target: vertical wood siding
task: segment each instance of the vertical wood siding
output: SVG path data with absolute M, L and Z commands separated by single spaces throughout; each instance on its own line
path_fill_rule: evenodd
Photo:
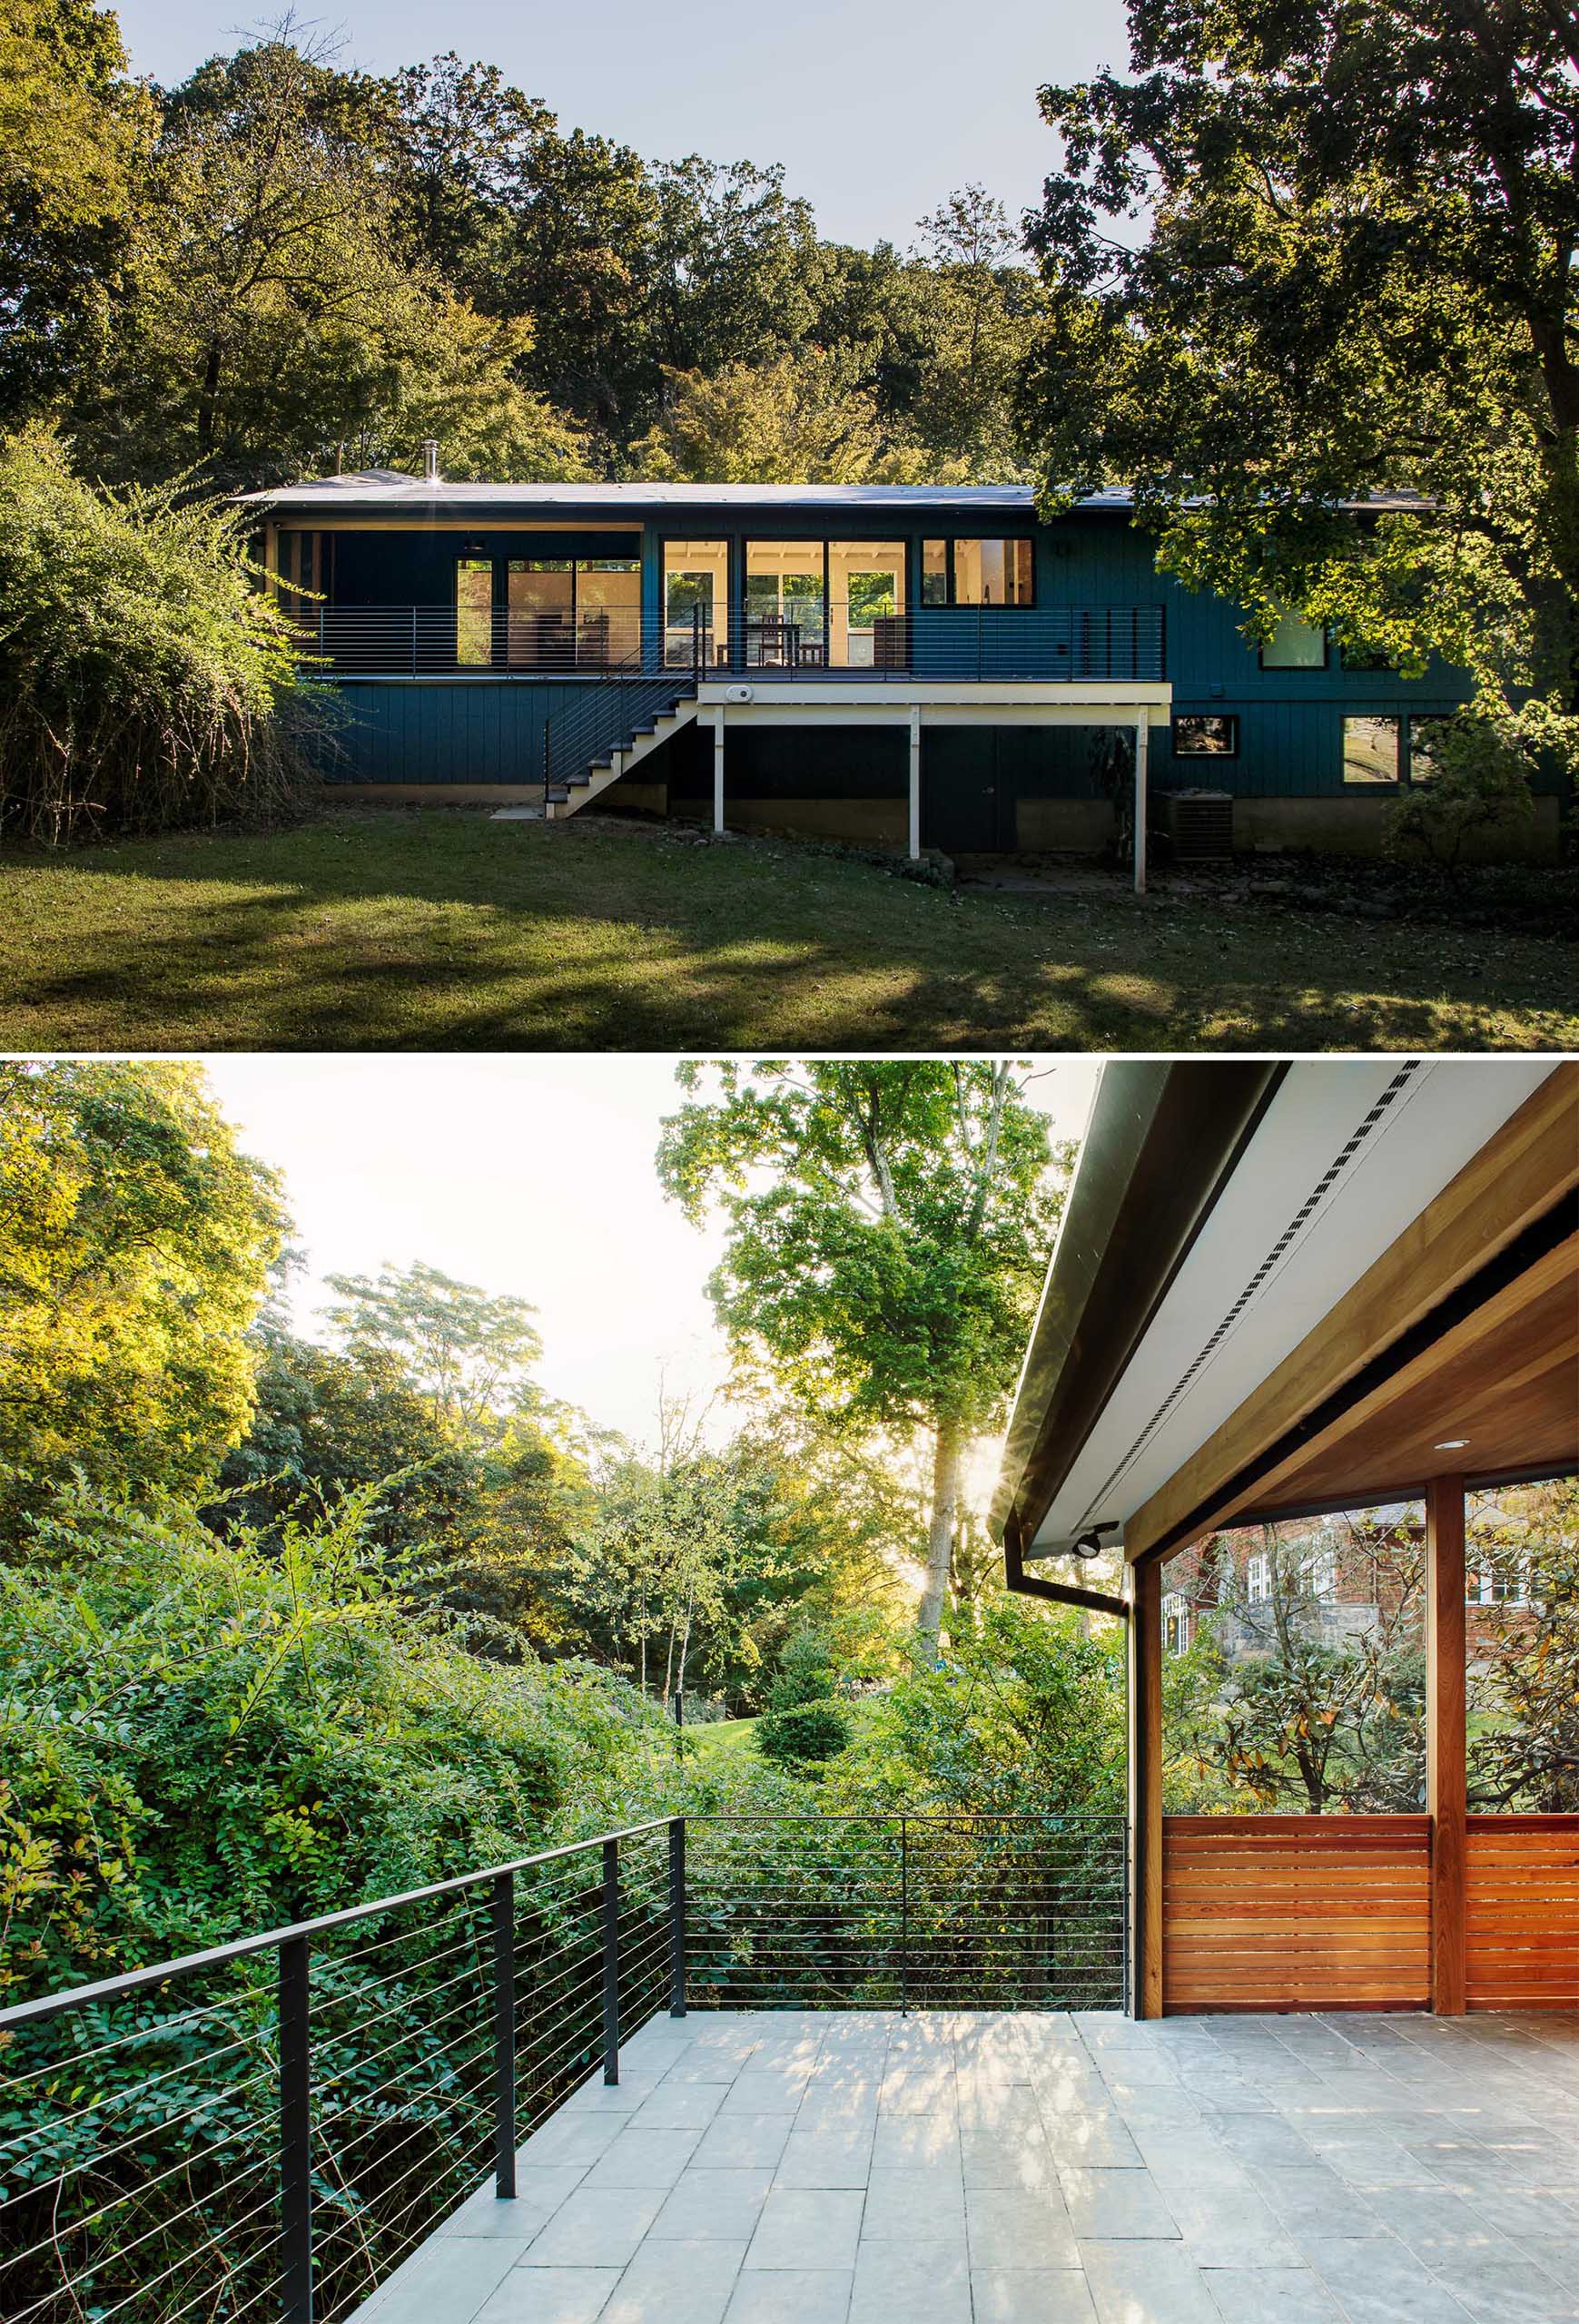
M 1468 1827 L 1466 1903 L 1466 1997 L 1469 2009 L 1579 2009 L 1579 1815 L 1509 1815 L 1471 1816 Z
M 1429 1999 L 1429 1827 L 1426 1817 L 1286 1816 L 1167 1817 L 1163 1846 L 1163 2003 L 1166 2012 L 1425 2008 Z

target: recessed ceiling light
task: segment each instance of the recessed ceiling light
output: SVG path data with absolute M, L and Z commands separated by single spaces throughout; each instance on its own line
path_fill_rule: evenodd
M 1470 1440 L 1459 1439 L 1440 1441 L 1433 1448 L 1440 1451 L 1466 1449 Z

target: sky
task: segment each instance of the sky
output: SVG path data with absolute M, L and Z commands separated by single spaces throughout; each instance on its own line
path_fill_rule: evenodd
M 723 1249 L 717 1229 L 696 1230 L 659 1190 L 653 1162 L 662 1118 L 680 1102 L 669 1058 L 253 1057 L 205 1059 L 211 1088 L 246 1151 L 280 1168 L 306 1267 L 292 1289 L 297 1330 L 318 1338 L 325 1274 L 370 1274 L 420 1260 L 489 1293 L 520 1295 L 537 1306 L 545 1351 L 538 1376 L 546 1392 L 639 1442 L 652 1437 L 659 1387 L 713 1404 L 714 1440 L 728 1433 L 734 1418 L 721 1399 L 728 1362 L 706 1295 L 706 1277 Z M 1075 1059 L 1040 1070 L 1030 1089 L 1061 1139 L 1082 1134 L 1098 1066 Z
M 1036 0 L 907 0 L 893 7 L 853 5 L 853 0 L 797 0 L 792 8 L 742 7 L 739 0 L 690 0 L 680 9 L 639 0 L 525 7 L 501 0 L 455 0 L 439 15 L 407 0 L 355 0 L 343 11 L 301 10 L 301 25 L 340 37 L 340 62 L 380 74 L 448 49 L 499 65 L 507 80 L 550 105 L 566 129 L 576 126 L 628 143 L 651 161 L 699 152 L 712 159 L 785 163 L 790 191 L 811 199 L 825 236 L 865 245 L 883 238 L 908 246 L 919 220 L 967 181 L 981 181 L 1018 217 L 1034 201 L 1053 158 L 1052 138 L 1037 113 L 1036 92 L 1044 83 L 1081 81 L 1104 64 L 1124 69 L 1128 46 L 1122 0 L 1088 0 L 1077 9 Z M 125 0 L 116 9 L 134 69 L 169 84 L 280 12 L 217 14 L 206 0 Z

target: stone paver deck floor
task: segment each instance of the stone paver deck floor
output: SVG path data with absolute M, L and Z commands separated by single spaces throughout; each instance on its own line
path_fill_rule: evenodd
M 1205 2017 L 1140 2025 L 1114 2015 L 694 2013 L 648 2024 L 624 2048 L 620 2087 L 588 2083 L 523 2147 L 516 2202 L 479 2191 L 360 2312 L 375 2324 L 1579 2324 L 1579 2017 Z

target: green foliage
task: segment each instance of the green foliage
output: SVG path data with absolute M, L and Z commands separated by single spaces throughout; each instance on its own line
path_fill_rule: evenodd
M 759 1718 L 755 1731 L 756 1747 L 762 1757 L 794 1772 L 817 1768 L 846 1749 L 853 1731 L 847 1718 L 834 1702 L 804 1701 L 792 1707 L 770 1710 Z
M 1579 1480 L 1570 1478 L 1473 1498 L 1469 1557 L 1475 1569 L 1488 1572 L 1502 1592 L 1501 1602 L 1479 1617 L 1491 1634 L 1485 1647 L 1471 1659 L 1469 1780 L 1471 1805 L 1484 1809 L 1555 1814 L 1579 1814 Z
M 891 1676 L 863 1703 L 861 1748 L 845 1758 L 821 1795 L 829 1810 L 884 1807 L 1000 1814 L 1117 1812 L 1123 1806 L 1125 1758 L 1124 1641 L 1116 1623 L 1094 1627 L 1077 1614 L 1051 1614 L 1002 1592 L 972 1624 L 958 1624 L 942 1658 L 932 1658 L 913 1640 L 894 1640 Z
M 532 1320 L 537 1311 L 528 1301 L 511 1295 L 490 1295 L 419 1261 L 406 1269 L 385 1267 L 377 1277 L 331 1275 L 325 1279 L 340 1301 L 327 1311 L 327 1319 L 349 1354 L 360 1358 L 387 1358 L 399 1364 L 416 1390 L 429 1401 L 435 1423 L 470 1437 L 496 1433 L 509 1410 L 529 1397 L 529 1372 L 541 1354 L 541 1339 Z
M 1489 833 L 1505 833 L 1531 820 L 1533 810 L 1529 781 L 1532 762 L 1506 721 L 1475 711 L 1433 723 L 1429 777 L 1421 781 L 1417 756 L 1415 778 L 1393 812 L 1388 834 L 1389 848 L 1399 855 L 1419 854 L 1456 874 L 1467 847 Z
M 25 1568 L 0 1572 L 0 1741 L 8 1849 L 28 1891 L 13 1913 L 4 1976 L 7 2001 L 472 1868 L 567 1831 L 600 1829 L 645 1799 L 646 1745 L 660 1724 L 620 1682 L 584 1666 L 503 1669 L 481 1662 L 417 1607 L 368 1533 L 377 1488 L 360 1488 L 315 1524 L 288 1520 L 264 1541 L 240 1527 L 222 1544 L 179 1506 L 147 1512 L 72 1492 L 39 1520 Z
M 256 588 L 239 515 L 183 499 L 173 487 L 97 492 L 73 472 L 59 438 L 37 428 L 0 442 L 0 833 L 55 841 L 103 831 L 161 829 L 243 815 L 272 815 L 293 808 L 315 777 L 313 753 L 329 728 L 326 697 L 298 684 L 289 628 L 280 610 Z
M 833 1692 L 836 1673 L 833 1642 L 825 1631 L 804 1623 L 787 1639 L 768 1691 L 768 1708 L 778 1713 L 824 1700 Z
M 0 1556 L 18 1551 L 20 1517 L 48 1484 L 76 1472 L 98 1486 L 134 1495 L 197 1490 L 211 1482 L 226 1449 L 241 1436 L 250 1414 L 257 1353 L 249 1338 L 283 1226 L 279 1191 L 270 1174 L 237 1150 L 233 1132 L 207 1097 L 197 1068 L 174 1062 L 28 1065 L 0 1062 Z
M 1579 299 L 1572 255 L 1579 228 L 1579 133 L 1569 15 L 1535 0 L 1466 11 L 1444 0 L 1408 9 L 1377 0 L 1269 10 L 1256 0 L 1189 0 L 1166 10 L 1135 0 L 1129 9 L 1135 76 L 1043 90 L 1042 112 L 1066 144 L 1031 234 L 1049 286 L 1049 320 L 1028 373 L 1023 414 L 1051 509 L 1098 483 L 1130 482 L 1166 563 L 1191 586 L 1217 588 L 1250 608 L 1249 634 L 1263 638 L 1290 606 L 1414 675 L 1436 655 L 1474 673 L 1479 710 L 1528 751 L 1579 763 L 1574 684 L 1579 580 Z M 1375 495 L 1400 496 L 1404 505 L 1357 517 L 1345 508 Z

